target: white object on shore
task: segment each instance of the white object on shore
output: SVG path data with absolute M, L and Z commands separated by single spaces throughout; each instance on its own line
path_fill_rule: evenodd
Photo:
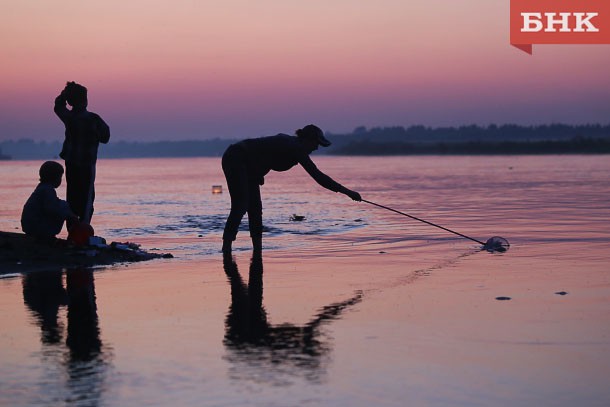
M 88 240 L 88 246 L 92 246 L 100 248 L 104 248 L 108 247 L 104 238 L 97 236 L 90 236 Z

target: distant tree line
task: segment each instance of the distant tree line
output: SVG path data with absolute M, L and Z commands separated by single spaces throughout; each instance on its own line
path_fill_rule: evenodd
M 452 143 L 443 142 L 435 143 L 423 143 L 419 144 L 413 143 L 391 142 L 355 141 L 334 150 L 332 154 L 339 155 L 463 155 L 469 154 L 474 155 L 530 154 L 610 154 L 610 139 L 595 139 L 578 137 L 568 140 L 511 141 L 489 142 L 471 141 Z
M 221 156 L 229 145 L 236 140 L 218 139 L 211 139 L 209 140 L 160 141 L 156 142 L 129 142 L 121 141 L 114 143 L 110 143 L 100 148 L 99 157 L 116 158 L 143 157 L 190 157 L 213 156 Z
M 573 125 L 557 124 L 534 126 L 507 125 L 444 127 L 431 128 L 426 126 L 357 128 L 349 134 L 328 134 L 333 146 L 318 151 L 323 154 L 352 155 L 454 154 L 550 154 L 591 153 L 606 154 L 610 153 L 610 125 Z M 224 139 L 142 142 L 122 141 L 115 135 L 107 145 L 101 145 L 99 152 L 99 158 L 176 157 L 197 157 L 202 156 L 219 157 L 234 140 Z M 0 142 L 0 159 L 3 153 L 15 159 L 57 159 L 63 140 L 49 142 L 20 139 Z
M 560 124 L 533 126 L 508 125 L 483 127 L 475 125 L 456 127 L 444 127 L 434 128 L 421 126 L 401 127 L 379 127 L 368 129 L 361 127 L 355 129 L 352 133 L 332 135 L 333 144 L 329 150 L 329 154 L 346 155 L 394 155 L 417 154 L 575 154 L 593 153 L 604 154 L 610 153 L 610 125 L 583 125 L 575 126 Z
M 98 158 L 136 158 L 159 157 L 190 157 L 221 156 L 224 151 L 234 140 L 221 139 L 199 140 L 140 142 L 117 141 L 111 138 L 110 143 L 100 146 Z M 16 141 L 8 141 L 0 142 L 0 149 L 8 153 L 14 159 L 57 159 L 63 144 L 59 141 L 47 142 L 28 139 L 21 139 Z

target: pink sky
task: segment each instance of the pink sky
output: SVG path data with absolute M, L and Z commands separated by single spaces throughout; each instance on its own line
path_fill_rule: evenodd
M 309 0 L 229 0 L 119 1 L 89 2 L 60 0 L 55 2 L 20 1 L 3 5 L 0 17 L 0 49 L 3 61 L 0 65 L 0 141 L 25 137 L 41 140 L 62 140 L 63 127 L 52 111 L 53 100 L 69 79 L 89 87 L 90 109 L 100 114 L 111 126 L 113 140 L 196 139 L 218 137 L 253 137 L 292 130 L 312 122 L 331 132 L 347 132 L 358 126 L 426 125 L 431 126 L 478 124 L 610 123 L 610 45 L 535 45 L 533 57 L 509 46 L 509 1 L 465 0 L 458 2 L 447 0 Z

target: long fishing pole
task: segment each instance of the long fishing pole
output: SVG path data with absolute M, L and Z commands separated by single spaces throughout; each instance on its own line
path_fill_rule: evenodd
M 375 206 L 391 211 L 410 218 L 427 224 L 444 230 L 457 235 L 473 241 L 485 246 L 489 243 L 485 243 L 473 238 L 452 230 L 444 227 L 425 220 L 419 218 L 397 210 L 386 206 L 382 205 L 363 199 L 361 201 Z

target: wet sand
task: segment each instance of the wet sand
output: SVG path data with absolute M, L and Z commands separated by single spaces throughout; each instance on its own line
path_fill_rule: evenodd
M 566 253 L 543 253 L 539 248 L 515 247 L 504 256 L 490 256 L 480 253 L 423 271 L 413 281 L 372 292 L 363 302 L 362 309 L 349 320 L 352 345 L 360 347 L 362 352 L 380 351 L 374 365 L 353 366 L 353 370 L 367 369 L 366 377 L 375 377 L 379 380 L 361 390 L 356 386 L 352 389 L 365 395 L 372 390 L 381 399 L 385 398 L 383 389 L 397 388 L 403 383 L 402 395 L 413 405 L 522 405 L 567 406 L 571 405 L 604 406 L 610 401 L 607 379 L 610 373 L 610 278 L 607 265 L 595 259 L 582 260 L 586 247 L 565 247 Z
M 108 389 L 99 399 L 110 405 L 145 402 L 160 405 L 178 400 L 183 405 L 333 405 L 532 406 L 607 405 L 610 395 L 606 380 L 610 373 L 610 284 L 606 263 L 594 258 L 584 261 L 587 247 L 567 243 L 561 253 L 545 253 L 544 247 L 515 244 L 506 254 L 490 254 L 460 241 L 455 244 L 463 253 L 414 250 L 399 242 L 381 246 L 357 242 L 322 251 L 323 239 L 309 238 L 300 250 L 264 250 L 258 303 L 249 250 L 236 251 L 232 263 L 240 279 L 237 286 L 220 254 L 195 261 L 179 258 L 124 265 L 94 272 L 95 288 L 105 370 L 111 369 L 116 375 L 100 379 Z M 5 342 L 20 343 L 6 359 L 4 376 L 11 384 L 10 363 L 23 363 L 16 354 L 31 352 L 30 328 L 22 326 L 3 334 Z M 253 338 L 239 336 L 252 328 L 252 316 L 262 310 L 263 333 Z M 0 325 L 10 328 L 14 314 L 1 313 Z M 121 393 L 118 389 L 138 383 L 138 393 Z M 245 318 L 238 293 L 248 293 Z M 16 299 L 4 298 L 4 310 L 15 308 Z M 0 389 L 9 401 L 20 389 Z
M 307 250 L 297 255 L 280 252 L 267 253 L 265 287 L 271 292 L 277 290 L 287 297 L 268 305 L 275 310 L 286 310 L 286 319 L 299 308 L 347 298 L 353 293 L 362 292 L 361 302 L 346 310 L 341 319 L 328 326 L 333 347 L 332 362 L 328 369 L 329 395 L 321 404 L 341 405 L 341 394 L 348 393 L 349 405 L 395 405 L 568 406 L 580 403 L 589 406 L 604 406 L 610 401 L 610 390 L 607 385 L 610 369 L 610 277 L 607 263 L 594 256 L 602 248 L 576 243 L 562 244 L 560 252 L 548 252 L 552 247 L 516 243 L 506 254 L 492 254 L 467 248 L 461 255 L 413 251 L 397 245 L 382 248 L 363 245 L 346 250 L 337 250 L 332 257 Z M 242 255 L 241 263 L 247 264 L 247 256 Z

